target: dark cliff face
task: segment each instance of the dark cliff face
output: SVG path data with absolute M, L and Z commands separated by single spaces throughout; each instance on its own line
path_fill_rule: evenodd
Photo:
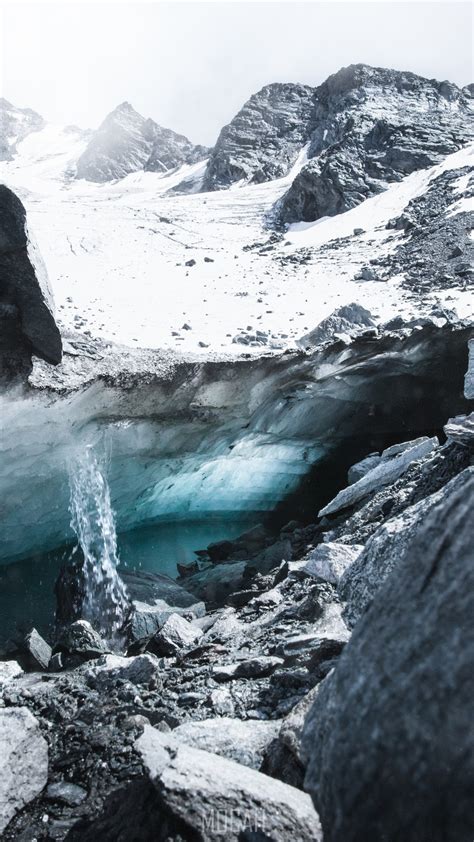
M 469 97 L 452 83 L 425 79 L 412 73 L 356 65 L 341 69 L 315 90 L 317 103 L 313 117 L 315 126 L 311 136 L 310 161 L 300 172 L 279 205 L 280 222 L 311 221 L 346 211 L 385 188 L 387 182 L 397 181 L 414 171 L 434 165 L 473 139 L 472 106 Z
M 6 381 L 27 375 L 31 368 L 31 358 L 33 354 L 52 364 L 60 363 L 62 356 L 61 337 L 53 315 L 52 299 L 45 267 L 28 229 L 25 209 L 17 196 L 5 186 L 0 185 L 0 380 Z
M 232 121 L 222 129 L 209 161 L 203 185 L 203 190 L 213 190 L 225 188 L 242 179 L 256 183 L 280 177 L 286 174 L 309 139 L 314 105 L 314 94 L 310 87 L 297 84 L 271 84 L 252 96 Z
M 91 140 L 78 161 L 77 168 L 77 177 L 96 182 L 102 182 L 122 178 L 131 173 L 145 169 L 150 171 L 163 172 L 186 163 L 192 163 L 206 157 L 207 151 L 203 146 L 195 146 L 185 137 L 162 127 L 150 119 L 146 119 L 141 115 L 128 103 L 124 102 L 108 115 L 97 131 L 93 133 Z

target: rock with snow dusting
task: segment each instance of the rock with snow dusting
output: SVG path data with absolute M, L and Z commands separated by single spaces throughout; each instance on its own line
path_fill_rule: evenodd
M 232 183 L 241 181 L 259 183 L 283 176 L 287 173 L 309 138 L 313 105 L 313 90 L 305 85 L 276 83 L 267 86 L 252 96 L 230 123 L 222 129 L 215 146 L 210 156 L 203 183 L 203 190 L 214 190 L 229 187 Z
M 17 108 L 1 96 L 0 99 L 0 160 L 3 161 L 12 159 L 16 150 L 17 144 L 31 133 L 40 130 L 44 127 L 45 123 L 44 119 L 37 113 L 29 108 Z
M 47 783 L 48 771 L 48 745 L 41 733 L 37 720 L 26 707 L 0 709 L 0 833 L 2 833 L 16 813 L 41 793 Z
M 342 69 L 331 76 L 315 90 L 315 107 L 312 117 L 313 125 L 308 163 L 295 178 L 290 188 L 278 205 L 279 218 L 283 222 L 310 221 L 344 212 L 385 189 L 388 182 L 398 181 L 411 172 L 431 166 L 472 139 L 472 108 L 470 98 L 453 84 L 426 79 L 411 73 L 356 64 Z
M 372 314 L 365 308 L 357 303 L 352 303 L 338 308 L 329 316 L 321 321 L 317 327 L 298 340 L 297 344 L 304 349 L 316 346 L 326 341 L 330 341 L 334 339 L 336 334 L 345 334 L 352 336 L 369 327 L 374 327 L 375 325 Z
M 425 456 L 434 450 L 439 444 L 438 439 L 434 437 L 426 440 L 423 438 L 420 443 L 405 449 L 400 453 L 392 458 L 388 458 L 384 460 L 355 483 L 340 491 L 333 500 L 328 503 L 319 513 L 320 517 L 339 511 L 355 504 L 374 491 L 383 486 L 393 482 L 401 476 L 413 462 Z
M 168 817 L 169 838 L 177 838 L 176 828 L 183 824 L 203 842 L 220 839 L 230 842 L 252 838 L 271 839 L 275 842 L 287 842 L 290 838 L 298 842 L 317 842 L 322 839 L 318 817 L 307 794 L 249 768 L 217 755 L 177 743 L 169 737 L 146 725 L 143 734 L 136 742 L 135 746 L 157 791 L 157 796 Z
M 151 682 L 157 682 L 159 670 L 159 660 L 150 653 L 146 653 L 132 657 L 125 657 L 113 654 L 103 655 L 84 671 L 90 684 L 99 688 L 117 680 L 130 682 L 135 685 L 147 685 Z
M 206 720 L 186 722 L 173 730 L 173 737 L 187 745 L 213 753 L 254 769 L 260 769 L 265 752 L 271 742 L 278 734 L 280 727 L 280 721 L 241 720 L 227 717 L 220 717 Z
M 465 470 L 460 484 L 452 484 L 426 517 L 421 518 L 404 557 L 387 578 L 364 617 L 359 622 L 336 667 L 321 689 L 305 723 L 304 742 L 309 760 L 305 782 L 322 820 L 325 842 L 357 842 L 368 839 L 402 839 L 406 842 L 432 842 L 436 840 L 469 840 L 473 837 L 472 795 L 474 779 L 474 747 L 472 723 L 474 636 L 474 580 L 473 547 L 474 472 Z

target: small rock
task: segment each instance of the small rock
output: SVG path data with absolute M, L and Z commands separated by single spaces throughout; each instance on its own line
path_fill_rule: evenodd
M 29 634 L 24 638 L 23 647 L 28 661 L 28 665 L 33 669 L 47 670 L 52 654 L 52 650 L 48 643 L 43 639 L 34 627 Z
M 176 654 L 183 648 L 193 646 L 203 635 L 202 630 L 196 626 L 193 625 L 178 614 L 171 614 L 159 632 L 153 638 L 150 644 L 150 650 L 161 656 L 169 657 Z
M 45 793 L 45 797 L 47 800 L 60 802 L 69 806 L 77 806 L 83 802 L 87 796 L 87 791 L 81 787 L 73 783 L 63 781 L 57 783 L 49 784 Z

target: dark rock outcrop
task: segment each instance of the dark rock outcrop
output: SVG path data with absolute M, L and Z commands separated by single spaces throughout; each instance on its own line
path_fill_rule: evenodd
M 280 222 L 312 221 L 346 211 L 385 188 L 387 182 L 397 181 L 414 171 L 432 166 L 473 138 L 471 101 L 461 90 L 451 83 L 429 80 L 411 73 L 359 65 L 350 65 L 331 76 L 315 90 L 316 107 L 312 119 L 315 127 L 311 135 L 310 161 L 296 177 L 292 185 L 279 204 Z
M 0 185 L 0 380 L 8 380 L 18 376 L 26 377 L 31 369 L 31 358 L 33 354 L 52 364 L 58 364 L 62 357 L 62 346 L 60 333 L 54 318 L 53 302 L 46 269 L 27 225 L 25 208 L 19 198 L 6 185 Z
M 470 808 L 474 789 L 474 745 L 472 727 L 474 633 L 472 624 L 474 583 L 474 535 L 472 513 L 474 502 L 474 478 L 472 470 L 464 472 L 461 486 L 448 486 L 441 499 L 420 525 L 408 551 L 377 594 L 370 609 L 357 626 L 334 671 L 321 690 L 305 724 L 304 742 L 309 761 L 305 783 L 320 815 L 326 842 L 364 842 L 368 839 L 403 840 L 407 842 L 437 842 L 443 840 L 466 842 L 473 838 L 474 826 Z
M 129 174 L 143 169 L 158 172 L 165 172 L 184 163 L 193 163 L 206 157 L 207 149 L 201 146 L 195 146 L 185 137 L 160 126 L 151 119 L 144 118 L 129 103 L 124 102 L 108 115 L 97 131 L 93 133 L 91 140 L 77 162 L 77 177 L 96 182 L 103 182 L 124 177 Z
M 280 177 L 287 173 L 310 136 L 314 92 L 310 87 L 297 84 L 285 84 L 276 83 L 267 86 L 252 96 L 230 123 L 222 129 L 209 160 L 202 189 L 206 191 L 225 188 L 237 181 L 243 180 L 258 183 Z

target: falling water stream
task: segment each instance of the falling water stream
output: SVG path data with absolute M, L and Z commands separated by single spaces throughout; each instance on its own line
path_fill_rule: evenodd
M 92 447 L 88 445 L 75 458 L 69 468 L 71 523 L 83 555 L 83 587 L 81 611 L 82 617 L 87 620 L 102 634 L 109 639 L 116 637 L 124 623 L 129 603 L 125 587 L 117 571 L 119 562 L 114 514 L 111 504 L 110 492 L 104 469 Z

